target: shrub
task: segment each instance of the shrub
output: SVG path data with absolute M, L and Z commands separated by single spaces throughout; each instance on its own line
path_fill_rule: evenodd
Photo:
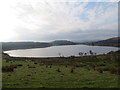
M 73 56 L 70 56 L 70 58 L 74 59 L 75 58 L 74 54 Z
M 70 71 L 72 73 L 74 73 L 75 67 L 72 67 Z
M 33 64 L 38 64 L 36 62 Z
M 115 74 L 120 75 L 120 68 L 111 68 L 110 71 L 111 74 Z
M 31 66 L 27 67 L 30 68 L 35 68 L 37 67 Z
M 100 72 L 103 71 L 110 71 L 111 74 L 115 74 L 120 75 L 120 68 L 115 68 L 103 67 L 97 67 L 96 70 Z
M 103 70 L 99 70 L 98 69 L 99 73 L 103 73 Z
M 73 73 L 74 73 L 74 69 L 72 68 L 70 72 Z
M 24 66 L 22 64 L 18 64 L 17 66 Z
M 74 66 L 78 67 L 83 67 L 87 65 L 84 64 L 78 64 Z
M 27 76 L 31 76 L 29 73 Z
M 46 65 L 46 69 L 48 66 L 49 65 Z
M 7 76 L 12 76 L 10 74 Z
M 17 69 L 17 65 L 12 65 L 8 66 L 3 66 L 2 68 L 2 72 L 13 72 L 16 67 Z
M 95 69 L 97 70 L 108 71 L 111 69 L 108 67 L 96 67 Z
M 50 65 L 50 68 L 52 68 L 52 65 Z
M 55 71 L 60 72 L 61 72 L 59 68 Z

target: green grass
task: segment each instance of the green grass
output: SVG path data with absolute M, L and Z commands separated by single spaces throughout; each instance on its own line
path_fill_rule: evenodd
M 3 61 L 3 66 L 7 66 L 17 64 L 21 64 L 24 66 L 19 66 L 12 72 L 6 72 L 2 73 L 3 75 L 3 88 L 86 88 L 118 88 L 118 79 L 120 75 L 115 74 L 111 74 L 110 71 L 103 71 L 103 73 L 98 72 L 100 71 L 95 70 L 90 66 L 95 65 L 97 66 L 95 67 L 116 67 L 117 64 L 118 63 L 113 60 L 114 61 L 108 61 L 108 60 L 107 56 L 98 56 L 96 57 L 100 60 L 92 62 L 88 60 L 91 57 L 75 58 L 70 60 L 65 58 L 56 58 L 42 59 L 45 60 L 47 61 L 45 62 L 40 59 L 33 61 L 30 60 L 22 61 L 13 60 L 6 62 L 7 58 L 4 58 Z M 76 66 L 72 63 L 83 64 L 85 64 L 85 66 L 81 67 L 74 67 Z M 72 73 L 71 74 L 71 69 L 74 68 L 74 72 Z M 61 72 L 59 72 L 55 71 L 59 68 Z M 33 66 L 36 68 L 29 68 L 29 66 Z M 50 63 L 52 63 L 53 64 L 50 69 Z M 57 62 L 55 63 L 56 60 L 60 60 L 57 64 Z M 64 62 L 61 66 L 61 62 L 63 60 Z M 100 66 L 102 63 L 102 65 L 104 64 L 106 66 Z M 34 64 L 34 62 L 37 62 L 37 64 Z M 21 59 L 23 58 L 19 58 L 17 59 Z M 67 68 L 66 66 L 67 64 Z M 46 67 L 47 66 L 49 67 Z

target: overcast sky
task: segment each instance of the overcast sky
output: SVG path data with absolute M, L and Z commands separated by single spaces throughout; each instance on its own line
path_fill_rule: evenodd
M 1 14 L 2 14 L 0 18 L 1 22 L 0 34 L 1 38 L 0 41 L 46 41 L 61 40 L 61 39 L 78 41 L 89 40 L 98 40 L 105 39 L 118 36 L 118 3 L 116 2 L 78 2 L 81 0 L 77 0 L 71 1 L 63 0 L 60 2 L 53 2 L 49 0 L 12 0 L 6 1 L 8 0 L 3 1 L 1 5 L 0 4 L 1 10 L 0 8 Z M 97 0 L 100 1 L 102 0 Z

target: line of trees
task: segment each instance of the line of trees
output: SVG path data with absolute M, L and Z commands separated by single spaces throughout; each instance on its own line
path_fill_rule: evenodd
M 91 51 L 93 50 L 89 50 L 89 52 L 79 52 L 78 55 L 81 56 L 92 55 L 96 55 L 98 53 Z M 63 57 L 65 56 L 60 53 L 58 53 L 59 57 Z M 73 56 L 74 56 L 74 55 L 73 54 Z
M 85 52 L 85 53 L 83 52 L 79 52 L 79 56 L 83 56 L 84 54 L 84 56 L 89 55 L 96 55 L 97 53 L 92 51 L 91 49 L 89 52 Z

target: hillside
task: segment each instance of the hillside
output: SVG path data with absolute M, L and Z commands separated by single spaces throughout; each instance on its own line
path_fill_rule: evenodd
M 114 38 L 110 38 L 108 39 L 95 42 L 86 42 L 81 44 L 93 45 L 94 47 L 94 45 L 97 46 L 95 45 L 102 46 L 109 46 L 120 47 L 120 43 L 119 45 L 120 41 L 120 37 L 112 37 Z
M 26 49 L 35 48 L 42 48 L 51 46 L 51 44 L 47 43 L 33 42 L 4 42 L 3 41 L 2 46 L 3 51 L 8 50 L 22 49 Z
M 57 40 L 59 41 L 54 41 L 49 43 L 45 42 L 44 43 L 42 42 L 2 42 L 2 49 L 3 51 L 8 50 L 22 49 L 26 49 L 35 48 L 43 48 L 52 46 L 61 45 L 72 45 L 76 44 L 70 41 L 64 40 Z
M 76 43 L 70 41 L 64 40 L 56 40 L 50 43 L 51 44 L 55 46 L 60 45 L 75 45 Z
M 97 43 L 119 43 L 120 41 L 119 42 L 120 38 L 120 37 L 116 37 L 112 38 L 100 41 L 96 42 Z

